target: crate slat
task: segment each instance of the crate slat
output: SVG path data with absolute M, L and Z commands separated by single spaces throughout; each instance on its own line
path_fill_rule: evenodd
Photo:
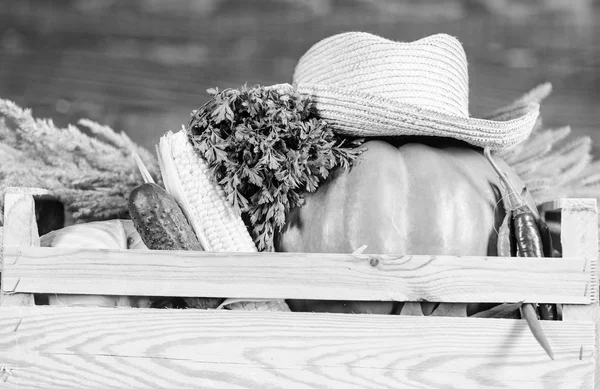
M 33 188 L 15 188 L 11 187 L 5 189 L 4 217 L 5 227 L 2 234 L 2 247 L 11 246 L 27 247 L 40 245 L 40 239 L 38 234 L 33 193 L 42 194 L 39 189 Z M 19 306 L 30 306 L 35 305 L 33 294 L 25 293 L 13 294 L 11 289 L 5 289 L 6 281 L 4 278 L 5 274 L 2 271 L 2 290 L 0 290 L 0 306 L 16 305 Z M 2 255 L 2 263 L 0 263 L 0 269 L 3 269 L 5 259 Z M 8 291 L 12 293 L 5 293 Z
M 36 245 L 32 196 L 24 193 L 7 202 L 9 210 L 19 209 L 2 232 L 13 236 L 3 248 L 2 294 L 4 306 L 0 308 L 0 387 L 86 388 L 155 387 L 274 388 L 387 388 L 408 387 L 431 388 L 593 388 L 598 378 L 598 272 L 596 203 L 585 199 L 563 199 L 550 205 L 562 208 L 563 222 L 562 241 L 566 258 L 526 258 L 278 253 L 226 253 L 66 249 L 31 247 Z M 31 293 L 288 298 L 462 302 L 507 302 L 518 301 L 565 304 L 563 322 L 541 322 L 557 358 L 551 362 L 532 336 L 524 320 L 368 315 L 313 314 L 306 313 L 136 309 L 130 308 L 26 307 Z
M 17 285 L 16 292 L 74 294 L 115 295 L 199 296 L 209 297 L 282 298 L 418 301 L 422 300 L 446 302 L 537 302 L 587 304 L 596 299 L 597 280 L 590 264 L 581 259 L 553 259 L 485 257 L 470 257 L 351 254 L 263 253 L 221 253 L 178 251 L 158 251 L 14 247 L 5 247 L 4 289 L 11 290 Z
M 592 271 L 598 274 L 599 269 L 597 265 L 598 251 L 598 229 L 597 231 L 598 218 L 596 204 L 596 199 L 561 199 L 555 203 L 556 208 L 561 210 L 561 245 L 564 256 L 577 256 L 586 259 L 590 265 Z M 585 306 L 576 306 L 566 305 L 563 310 L 563 314 L 564 320 L 588 320 L 597 321 L 600 317 L 600 311 L 597 300 L 593 303 Z M 594 288 L 594 292 L 598 293 L 598 284 L 589 287 Z
M 556 361 L 550 361 L 522 320 L 301 313 L 114 308 L 6 307 L 0 317 L 0 358 L 9 374 L 5 380 L 8 387 L 81 388 L 146 387 L 177 388 L 186 387 L 243 388 L 281 387 L 292 388 L 393 388 L 404 387 L 437 388 L 441 387 L 516 388 L 558 387 L 563 388 L 592 388 L 594 364 L 594 322 L 542 322 L 556 355 Z
M 592 263 L 598 259 L 598 219 L 596 199 L 562 199 L 553 204 L 555 209 L 561 209 L 561 244 L 563 251 L 563 255 L 583 257 Z M 591 304 L 582 306 L 568 305 L 563 306 L 563 320 L 568 322 L 588 320 L 598 323 L 600 319 L 600 306 L 597 301 Z M 595 358 L 596 359 L 595 388 L 600 388 L 600 351 L 600 325 L 596 325 L 596 336 L 594 346 L 597 350 Z M 593 270 L 597 273 L 600 269 L 596 266 Z M 597 291 L 598 285 L 593 286 Z

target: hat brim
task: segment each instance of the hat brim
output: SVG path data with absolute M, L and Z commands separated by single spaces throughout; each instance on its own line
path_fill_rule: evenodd
M 533 103 L 525 105 L 507 120 L 490 120 L 450 115 L 446 113 L 395 101 L 379 96 L 359 91 L 322 85 L 300 83 L 295 85 L 299 93 L 310 96 L 312 105 L 318 115 L 328 123 L 337 133 L 361 137 L 399 136 L 408 135 L 447 137 L 461 140 L 476 146 L 494 149 L 511 147 L 525 140 L 531 132 L 539 114 L 539 104 Z

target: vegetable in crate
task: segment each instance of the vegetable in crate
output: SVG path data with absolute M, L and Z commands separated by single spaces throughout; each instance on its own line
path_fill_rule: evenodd
M 552 257 L 553 253 L 552 241 L 548 227 L 546 224 L 533 209 L 530 204 L 527 204 L 521 195 L 517 193 L 511 181 L 496 163 L 493 158 L 490 150 L 486 148 L 484 154 L 500 178 L 501 183 L 504 188 L 503 197 L 507 214 L 505 218 L 511 232 L 509 236 L 515 241 L 510 245 L 514 245 L 515 254 L 520 257 Z M 557 310 L 555 305 L 541 304 L 539 308 L 540 317 L 545 320 L 557 320 Z M 509 256 L 513 254 L 512 250 L 500 254 Z
M 174 133 L 169 132 L 162 136 L 158 147 L 159 160 L 166 189 L 181 206 L 204 251 L 256 252 L 257 250 L 240 216 L 227 200 L 223 190 L 210 173 L 206 161 L 196 153 L 184 130 Z
M 239 214 L 228 201 L 223 190 L 210 173 L 206 161 L 194 149 L 184 130 L 174 134 L 169 132 L 162 137 L 157 148 L 161 170 L 167 191 L 179 203 L 202 247 L 205 251 L 234 252 L 253 252 L 257 250 Z M 284 300 L 254 302 L 253 306 L 259 307 L 263 310 L 280 310 L 289 309 Z M 186 297 L 184 299 L 188 306 L 201 308 L 205 306 L 197 303 L 204 300 L 200 298 Z M 248 308 L 240 304 L 227 304 L 227 309 L 235 309 Z
M 552 247 L 549 234 L 546 234 L 547 244 L 544 240 L 540 231 L 547 231 L 545 224 L 534 212 L 524 200 L 515 190 L 511 181 L 494 160 L 490 150 L 486 147 L 484 154 L 500 178 L 503 188 L 503 199 L 506 211 L 506 215 L 500 229 L 510 231 L 499 236 L 499 239 L 504 239 L 510 242 L 499 242 L 498 247 L 499 255 L 512 255 L 512 249 L 513 243 L 517 255 L 521 257 L 544 257 L 544 247 L 551 253 Z M 522 317 L 526 320 L 534 336 L 550 357 L 554 360 L 554 354 L 538 320 L 536 310 L 533 304 L 527 303 L 521 306 Z M 548 304 L 540 304 L 538 310 L 542 319 L 551 320 L 556 319 L 556 307 Z
M 212 174 L 223 189 L 229 202 L 242 214 L 259 251 L 274 251 L 274 238 L 284 225 L 286 215 L 292 208 L 303 205 L 303 193 L 314 192 L 333 168 L 340 167 L 345 170 L 361 151 L 358 147 L 361 140 L 347 140 L 333 133 L 324 121 L 316 118 L 310 109 L 310 100 L 302 96 L 288 84 L 269 87 L 243 87 L 239 89 L 211 90 L 212 99 L 194 113 L 187 132 L 196 152 L 206 160 Z
M 139 233 L 146 246 L 153 250 L 202 250 L 200 243 L 182 210 L 172 196 L 167 193 L 163 188 L 154 183 L 144 183 L 134 189 L 130 195 L 128 203 L 128 209 L 135 228 Z
M 363 243 L 371 253 L 431 254 L 444 255 L 495 255 L 496 231 L 503 217 L 502 207 L 495 207 L 499 199 L 494 170 L 490 167 L 481 152 L 483 145 L 498 148 L 512 146 L 525 140 L 534 126 L 539 110 L 537 102 L 525 102 L 503 117 L 495 120 L 470 118 L 468 112 L 468 71 L 465 51 L 455 38 L 440 33 L 411 43 L 395 42 L 366 33 L 353 32 L 332 36 L 317 43 L 303 55 L 295 69 L 294 82 L 298 91 L 311 97 L 313 110 L 340 135 L 381 138 L 364 143 L 365 150 L 350 171 L 335 171 L 316 193 L 307 195 L 305 204 L 292 210 L 288 216 L 278 249 L 285 251 L 328 252 L 351 252 Z M 367 312 L 391 312 L 393 303 L 371 302 L 290 301 L 292 308 L 308 310 Z
M 337 166 L 347 167 L 352 159 L 361 152 L 357 148 L 361 141 L 345 142 L 331 132 L 324 123 L 313 117 L 308 107 L 308 101 L 295 92 L 289 84 L 266 88 L 256 86 L 251 88 L 229 89 L 222 92 L 212 91 L 213 98 L 195 113 L 189 128 L 174 134 L 169 132 L 162 137 L 157 149 L 165 187 L 181 206 L 202 246 L 206 251 L 243 251 L 272 250 L 275 231 L 280 229 L 290 208 L 302 203 L 301 193 L 315 190 L 331 169 Z M 263 309 L 288 309 L 284 301 L 273 301 L 271 305 L 261 302 Z M 245 217 L 253 236 L 252 240 L 241 217 Z M 230 304 L 231 309 L 241 305 Z
M 296 252 L 353 252 L 359 245 L 367 245 L 367 253 L 387 253 L 431 255 L 470 255 L 477 256 L 496 255 L 496 232 L 504 216 L 503 208 L 495 205 L 500 201 L 496 173 L 479 150 L 459 142 L 432 140 L 418 142 L 407 140 L 397 145 L 377 140 L 364 143 L 366 150 L 357 160 L 351 170 L 336 170 L 317 192 L 307 195 L 305 204 L 291 211 L 286 221 L 286 226 L 279 240 L 278 250 Z M 300 310 L 391 313 L 394 304 L 386 302 L 288 301 L 292 309 Z M 516 184 L 521 182 L 505 163 L 498 161 Z
M 133 190 L 129 198 L 128 209 L 135 228 L 140 234 L 143 241 L 148 248 L 154 250 L 192 250 L 201 251 L 202 247 L 197 237 L 182 210 L 174 198 L 161 187 L 154 183 L 144 183 Z M 188 297 L 184 298 L 186 306 L 193 308 L 207 309 L 218 307 L 222 302 L 223 298 L 201 298 Z M 154 305 L 162 306 L 173 300 L 169 298 L 159 298 L 154 300 Z
M 40 237 L 40 247 L 84 248 L 89 249 L 147 249 L 138 242 L 138 236 L 133 230 L 130 220 L 111 219 L 113 220 L 91 222 L 76 224 L 55 230 Z M 54 294 L 46 296 L 49 305 L 90 306 L 104 306 L 111 307 L 118 306 L 141 307 L 150 307 L 151 301 L 148 297 L 130 296 L 77 295 L 73 294 Z

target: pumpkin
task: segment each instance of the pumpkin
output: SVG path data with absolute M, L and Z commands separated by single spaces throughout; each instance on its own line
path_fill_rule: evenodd
M 286 218 L 286 226 L 278 238 L 276 250 L 289 252 L 336 253 L 351 253 L 363 245 L 367 246 L 365 253 L 422 255 L 451 255 L 496 256 L 497 231 L 505 214 L 501 203 L 498 177 L 480 150 L 460 142 L 432 140 L 427 142 L 392 143 L 376 140 L 363 143 L 366 150 L 349 170 L 337 169 L 316 192 L 306 195 L 304 205 L 291 211 Z M 311 300 L 289 300 L 291 310 L 329 312 L 392 313 L 394 302 L 366 302 Z M 499 160 L 500 166 L 509 176 L 516 188 L 522 187 L 522 182 L 507 164 Z M 535 204 L 529 195 L 528 202 Z

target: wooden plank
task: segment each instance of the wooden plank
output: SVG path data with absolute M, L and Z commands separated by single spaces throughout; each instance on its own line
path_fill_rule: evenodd
M 571 210 L 578 212 L 593 213 L 597 213 L 597 203 L 596 199 L 590 198 L 560 198 L 552 201 L 549 201 L 540 205 L 539 208 L 541 212 L 558 211 L 558 210 L 572 212 L 568 210 Z M 568 235 L 564 237 L 568 239 Z
M 24 374 L 14 372 L 11 376 L 19 377 L 18 381 L 9 377 L 2 387 L 8 389 L 36 388 L 43 389 L 105 389 L 130 388 L 134 389 L 203 388 L 223 389 L 272 388 L 307 389 L 319 388 L 336 389 L 390 389 L 405 388 L 436 389 L 440 388 L 473 389 L 477 388 L 530 389 L 556 388 L 565 389 L 590 389 L 590 379 L 580 370 L 570 371 L 565 369 L 565 376 L 548 380 L 528 377 L 528 372 L 513 366 L 500 369 L 506 374 L 504 378 L 487 366 L 483 366 L 484 373 L 472 378 L 463 374 L 444 371 L 405 371 L 382 368 L 336 367 L 322 366 L 276 368 L 248 366 L 242 366 L 238 364 L 193 362 L 179 359 L 175 360 L 167 359 L 161 362 L 157 359 L 99 356 L 60 355 L 51 357 L 59 360 L 59 371 L 45 369 L 39 362 L 28 364 L 29 371 Z M 45 365 L 54 367 L 58 364 L 53 361 Z M 474 371 L 482 366 L 473 366 Z M 486 373 L 490 378 L 482 376 Z
M 40 244 L 37 228 L 34 199 L 32 194 L 27 192 L 27 188 L 20 188 L 16 191 L 10 192 L 12 188 L 6 188 L 4 208 L 4 223 L 2 248 L 3 252 L 7 247 L 18 247 L 39 246 Z M 15 293 L 18 280 L 14 284 L 7 284 L 5 268 L 6 263 L 3 254 L 0 265 L 2 281 L 0 284 L 0 306 L 16 305 L 21 306 L 35 305 L 33 294 L 25 293 Z M 18 255 L 11 259 L 11 261 L 18 261 Z M 12 285 L 11 288 L 6 287 Z
M 3 237 L 4 241 L 4 246 L 39 246 L 40 242 L 37 233 L 37 226 L 35 214 L 35 208 L 34 199 L 31 194 L 15 193 L 7 193 L 5 196 L 5 206 L 4 211 L 5 219 L 5 229 Z
M 592 264 L 597 263 L 598 253 L 598 217 L 596 199 L 562 199 L 552 205 L 557 209 L 561 209 L 561 243 L 564 256 L 574 256 L 583 257 Z M 564 322 L 577 321 L 591 321 L 596 323 L 596 336 L 595 347 L 596 351 L 595 364 L 595 388 L 600 388 L 600 305 L 597 300 L 593 304 L 581 306 L 567 305 L 563 306 L 563 318 Z M 592 270 L 598 274 L 598 266 L 594 266 Z M 597 289 L 599 285 L 594 285 L 593 288 Z
M 6 263 L 5 274 L 6 288 L 12 288 L 18 283 L 18 292 L 73 294 L 185 296 L 267 298 L 302 298 L 306 299 L 427 301 L 454 302 L 535 302 L 587 304 L 595 299 L 592 286 L 598 282 L 593 279 L 595 264 L 589 263 L 584 272 L 585 261 L 580 259 L 529 259 L 493 257 L 470 257 L 350 254 L 262 253 L 221 253 L 207 252 L 112 250 L 57 248 L 7 248 L 5 252 Z
M 561 243 L 564 257 L 576 256 L 585 259 L 590 267 L 590 270 L 597 274 L 594 278 L 598 279 L 598 273 L 599 269 L 597 265 L 598 255 L 598 216 L 597 212 L 596 199 L 563 199 L 557 204 L 561 210 Z M 586 306 L 572 306 L 566 305 L 563 309 L 564 320 L 587 320 L 596 321 L 600 320 L 600 311 L 597 299 L 594 303 Z M 598 296 L 598 284 L 590 285 L 590 288 L 594 289 L 593 293 Z
M 16 308 L 8 307 L 0 310 L 0 360 L 10 375 L 5 374 L 5 387 L 60 388 L 169 388 L 192 387 L 233 388 L 396 388 L 400 387 L 435 388 L 591 388 L 594 362 L 594 322 L 543 322 L 543 326 L 556 354 L 556 360 L 551 361 L 532 337 L 525 323 L 521 320 L 371 315 L 359 315 L 271 312 L 138 309 L 130 308 L 69 308 L 47 307 Z

